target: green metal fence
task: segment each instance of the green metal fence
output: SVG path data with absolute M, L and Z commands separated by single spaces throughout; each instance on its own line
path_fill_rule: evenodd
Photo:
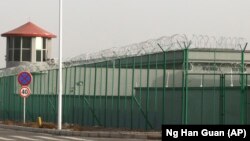
M 181 50 L 163 51 L 158 53 L 114 59 L 105 61 L 63 68 L 63 123 L 75 124 L 85 126 L 99 126 L 117 128 L 139 129 L 148 130 L 160 130 L 162 124 L 250 124 L 250 111 L 249 74 L 244 70 L 245 64 L 244 52 L 226 52 L 229 54 L 236 55 L 236 60 L 240 63 L 239 72 L 230 73 L 217 70 L 214 66 L 220 66 L 223 64 L 216 57 L 220 56 L 222 52 L 207 50 L 198 52 L 209 57 L 207 67 L 210 72 L 196 71 L 193 68 L 199 68 L 199 64 L 192 59 L 197 50 L 189 50 L 188 45 Z M 51 70 L 36 72 L 32 72 L 33 80 L 30 86 L 32 93 L 26 100 L 27 121 L 35 121 L 38 116 L 42 117 L 44 121 L 57 123 L 57 104 L 58 70 Z M 0 78 L 0 120 L 7 120 L 22 121 L 23 100 L 19 95 L 20 86 L 17 82 L 17 75 L 5 76 Z

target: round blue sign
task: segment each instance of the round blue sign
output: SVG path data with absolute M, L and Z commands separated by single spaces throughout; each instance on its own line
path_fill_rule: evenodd
M 18 74 L 18 81 L 20 85 L 26 86 L 30 84 L 32 80 L 32 75 L 28 72 L 22 72 Z

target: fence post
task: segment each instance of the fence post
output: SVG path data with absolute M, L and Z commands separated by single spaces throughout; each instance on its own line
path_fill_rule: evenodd
M 153 115 L 154 119 L 154 125 L 156 125 L 157 120 L 158 108 L 158 104 L 157 106 L 158 100 L 158 84 L 157 86 L 158 78 L 158 54 L 156 54 L 155 61 L 155 80 L 154 84 L 155 82 L 154 87 L 155 90 L 154 95 L 154 117 Z
M 118 74 L 118 95 L 117 110 L 117 126 L 119 129 L 120 125 L 119 127 L 120 123 L 120 85 L 121 77 L 120 79 L 121 75 L 121 59 L 119 59 L 119 63 Z
M 48 71 L 48 73 L 47 77 L 48 75 L 47 79 L 49 79 L 47 81 L 48 85 L 47 83 L 48 88 L 47 99 L 46 98 L 47 102 L 46 100 L 47 106 L 46 116 L 47 118 L 47 122 L 49 122 L 49 113 L 50 115 L 49 110 L 49 104 L 50 106 L 49 101 L 49 96 L 51 95 L 50 92 L 50 84 L 51 86 L 50 79 L 50 72 L 52 71 Z
M 127 113 L 126 117 L 127 119 L 128 116 L 127 115 L 129 115 L 127 108 L 128 93 L 128 88 L 127 90 L 128 86 L 128 65 L 129 59 L 126 59 L 126 65 L 125 69 L 126 67 L 125 74 L 125 87 L 124 91 L 125 95 L 124 100 L 124 112 L 122 113 Z M 127 120 L 123 120 L 125 126 L 126 125 L 128 124 Z
M 42 90 L 42 75 L 43 77 L 42 72 L 41 70 L 39 78 L 40 82 L 39 81 L 40 85 L 40 89 L 39 100 L 39 116 L 43 118 L 42 109 L 40 108 L 42 108 L 41 104 Z M 15 88 L 15 90 L 16 90 L 16 89 Z
M 77 71 L 77 67 L 75 65 L 74 67 L 74 84 L 72 85 L 74 85 L 73 89 L 74 89 L 73 104 L 73 123 L 76 124 L 77 122 L 76 120 L 75 122 L 76 115 L 75 117 L 76 111 L 78 111 L 78 108 L 77 110 L 75 104 L 76 102 L 75 98 L 76 96 L 76 89 L 77 91 L 76 86 L 77 82 L 76 84 Z
M 146 105 L 146 118 L 145 122 L 146 124 L 146 130 L 148 130 L 148 120 L 149 122 L 148 118 L 149 104 L 149 89 L 150 91 L 149 86 L 150 72 L 150 55 L 149 53 L 147 60 L 148 61 L 147 68 L 147 90 Z
M 103 107 L 102 103 L 103 97 L 102 93 L 103 93 L 102 89 L 103 83 L 102 78 L 103 80 L 103 74 L 102 76 L 103 72 L 103 63 L 99 64 L 100 75 L 99 79 L 100 77 L 99 83 L 100 81 L 99 87 L 100 91 L 99 92 L 99 109 L 104 109 L 103 108 L 102 105 Z M 99 116 L 101 120 L 101 114 L 102 116 L 101 112 L 102 114 L 101 110 L 99 110 Z
M 95 63 L 94 79 L 94 91 L 93 104 L 92 102 L 93 106 L 92 104 L 93 108 L 93 116 L 92 119 L 93 117 L 92 125 L 95 125 L 95 109 L 96 101 L 95 103 L 96 99 L 96 95 L 97 81 L 97 63 Z
M 111 121 L 110 119 L 111 123 L 111 126 L 113 126 L 113 116 L 114 118 L 113 113 L 115 113 L 114 106 L 114 80 L 115 82 L 114 78 L 115 79 L 114 75 L 115 71 L 114 73 L 115 69 L 115 62 L 116 64 L 115 60 L 112 60 L 112 85 L 111 89 L 112 87 L 111 92 L 111 113 L 112 111 L 111 117 Z
M 107 95 L 108 89 L 107 91 L 108 87 L 108 61 L 106 61 L 106 67 L 105 65 L 106 69 L 105 67 L 106 72 L 104 73 L 106 73 L 105 84 L 105 104 L 104 119 L 104 125 L 106 128 L 107 124 Z
M 189 63 L 188 59 L 189 59 L 188 55 L 189 51 L 189 48 L 191 44 L 191 42 L 189 42 L 187 46 L 185 42 L 184 43 L 184 47 L 185 47 L 183 51 L 184 51 L 184 55 L 183 59 L 184 59 L 183 61 L 184 65 L 183 76 L 183 91 L 182 96 L 183 94 L 182 105 L 182 123 L 184 124 L 188 124 L 188 72 L 189 66 L 188 61 Z
M 83 88 L 83 97 L 82 95 L 83 99 L 82 97 L 83 101 L 83 109 L 82 113 L 83 121 L 82 120 L 84 126 L 85 124 L 84 120 L 85 122 L 86 120 L 85 121 L 86 117 L 85 112 L 86 112 L 85 107 L 85 102 L 84 98 L 85 100 L 86 90 L 86 81 L 87 73 L 86 75 L 87 66 L 85 63 L 84 68 L 84 73 Z M 65 80 L 66 82 L 66 77 Z M 66 87 L 65 88 L 66 90 Z
M 203 106 L 204 102 L 203 104 L 204 98 L 204 74 L 202 74 L 202 81 L 201 79 L 202 83 L 201 81 L 202 86 L 201 84 L 202 89 L 201 98 L 201 124 L 203 124 Z
M 58 69 L 54 70 L 56 71 L 56 90 L 58 90 L 58 85 L 59 79 L 58 78 L 59 74 L 59 70 Z M 56 94 L 55 97 L 55 106 L 54 111 L 56 112 L 57 111 L 59 107 L 58 106 L 58 102 Z M 54 120 L 55 124 L 57 119 L 57 114 L 55 114 Z M 64 102 L 62 99 L 62 107 L 63 107 Z M 63 77 L 63 68 L 62 70 L 62 79 Z M 62 85 L 63 83 L 63 78 L 62 80 Z M 63 92 L 63 88 L 62 87 L 62 92 Z M 62 98 L 63 98 L 63 93 L 62 94 Z M 62 118 L 63 116 L 63 112 L 62 113 Z M 63 119 L 62 122 L 63 124 Z M 61 110 L 63 111 L 63 109 Z
M 65 78 L 64 82 L 65 80 L 64 87 L 64 96 L 63 101 L 64 101 L 62 105 L 63 105 L 63 110 L 62 114 L 64 121 L 65 122 L 69 122 L 68 114 L 66 113 L 69 113 L 68 107 L 67 103 L 68 105 L 68 101 L 69 99 L 67 95 L 66 95 L 68 91 L 67 92 L 68 80 L 68 68 L 65 67 Z
M 244 79 L 245 75 L 244 77 L 244 72 L 245 66 L 244 68 L 245 61 L 244 63 L 245 59 L 244 54 L 248 43 L 246 43 L 244 48 L 242 48 L 241 53 L 241 78 L 240 76 L 241 80 L 241 93 L 240 104 L 241 102 L 240 110 L 241 124 L 246 124 L 246 108 L 247 106 L 246 103 L 247 105 L 246 100 L 245 86 L 244 82 L 245 83 Z
M 220 77 L 220 113 L 221 113 L 219 121 L 220 124 L 225 124 L 225 74 L 221 74 Z
M 165 90 L 166 82 L 166 51 L 164 51 L 162 47 L 161 48 L 160 44 L 157 44 L 160 48 L 162 51 L 164 56 L 163 57 L 164 61 L 163 59 L 164 63 L 163 61 L 164 65 L 163 63 L 163 85 L 162 89 L 163 87 L 163 91 L 162 106 L 162 124 L 166 123 L 165 122 L 165 100 L 166 88 Z
M 130 117 L 131 121 L 130 126 L 132 130 L 133 128 L 133 108 L 134 110 L 133 105 L 134 90 L 134 80 L 135 78 L 134 77 L 135 73 L 134 75 L 135 71 L 135 57 L 133 57 L 133 61 L 132 76 L 132 91 L 131 102 L 130 109 L 131 107 L 131 112 Z
M 182 77 L 183 81 L 183 88 L 182 97 L 183 95 L 182 102 L 182 122 L 183 124 L 187 124 L 187 115 L 188 103 L 187 88 L 187 81 L 188 83 L 187 79 L 188 81 L 187 74 L 187 62 L 188 64 L 187 59 L 188 58 L 187 53 L 188 51 L 186 47 L 184 50 L 184 60 L 183 64 L 184 62 L 183 79 Z
M 215 115 L 216 115 L 215 112 L 216 111 L 215 108 L 216 110 L 215 104 L 216 98 L 215 94 L 216 80 L 216 75 L 215 74 L 216 72 L 214 68 L 213 75 L 213 96 L 212 94 L 213 100 L 213 113 L 212 111 L 213 117 L 213 122 L 215 125 L 215 118 L 216 120 Z M 213 67 L 216 67 L 216 51 L 214 48 L 213 53 L 213 60 L 214 58 L 213 63 Z
M 171 116 L 171 118 L 170 118 L 172 122 L 173 124 L 174 122 L 174 117 L 175 117 L 173 113 L 174 113 L 174 107 L 175 109 L 174 104 L 174 98 L 176 93 L 175 80 L 176 75 L 175 77 L 176 72 L 175 74 L 176 66 L 176 50 L 174 50 L 173 53 L 173 64 L 172 75 L 173 73 L 172 77 L 173 75 L 172 80 L 172 98 L 170 102 L 171 102 L 171 108 L 172 108 L 170 112 Z

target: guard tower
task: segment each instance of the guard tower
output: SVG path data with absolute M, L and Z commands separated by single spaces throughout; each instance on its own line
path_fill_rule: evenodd
M 20 65 L 24 65 L 30 63 L 41 63 L 39 64 L 45 63 L 50 57 L 51 59 L 51 39 L 56 37 L 55 35 L 39 27 L 33 23 L 29 22 L 8 32 L 2 34 L 1 36 L 6 37 L 7 37 L 6 54 L 6 67 L 14 67 Z

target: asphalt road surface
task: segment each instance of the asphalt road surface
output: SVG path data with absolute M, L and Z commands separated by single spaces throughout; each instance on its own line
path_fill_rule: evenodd
M 127 139 L 109 138 L 94 138 L 86 137 L 68 136 L 62 136 L 46 134 L 41 133 L 37 133 L 22 131 L 13 130 L 5 129 L 0 128 L 0 141 L 142 141 L 144 140 L 136 139 Z

